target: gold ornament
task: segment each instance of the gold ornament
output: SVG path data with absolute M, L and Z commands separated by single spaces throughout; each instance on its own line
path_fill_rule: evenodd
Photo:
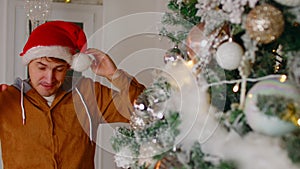
M 267 44 L 277 39 L 282 33 L 284 29 L 284 19 L 281 11 L 271 5 L 267 4 L 257 6 L 251 10 L 246 19 L 246 30 L 252 39 L 254 39 L 260 43 L 265 44 Z
M 281 118 L 283 120 L 292 122 L 295 126 L 299 126 L 298 120 L 300 119 L 300 114 L 299 114 L 300 112 L 298 112 L 296 107 L 295 104 L 289 103 L 287 106 L 287 110 L 286 108 L 285 112 Z

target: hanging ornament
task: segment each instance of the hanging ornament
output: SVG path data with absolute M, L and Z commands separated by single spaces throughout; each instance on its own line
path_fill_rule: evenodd
M 230 38 L 230 25 L 226 24 L 223 25 L 223 26 L 213 32 L 213 33 L 215 37 L 213 40 L 213 45 L 211 46 L 215 49 L 216 49 L 223 43 L 229 40 Z
M 284 29 L 284 19 L 281 11 L 274 7 L 268 4 L 265 4 L 257 6 L 251 10 L 247 16 L 246 21 L 246 30 L 248 34 L 249 34 L 251 38 L 263 44 L 267 44 L 277 39 L 282 33 Z
M 280 79 L 272 79 L 261 81 L 257 83 L 251 88 L 247 94 L 245 106 L 244 110 L 246 117 L 247 122 L 251 128 L 255 131 L 265 134 L 273 136 L 280 136 L 290 132 L 296 129 L 296 125 L 289 121 L 294 120 L 295 116 L 291 116 L 296 113 L 294 108 L 291 109 L 290 107 L 295 107 L 288 103 L 285 109 L 284 100 L 292 100 L 295 104 L 298 104 L 300 97 L 299 91 L 289 82 L 284 80 L 285 75 Z M 258 101 L 260 98 L 265 97 L 265 101 L 263 103 L 262 100 Z M 277 102 L 272 102 L 275 98 L 279 98 Z M 280 113 L 284 117 L 279 117 Z M 275 115 L 271 115 L 268 113 L 277 114 Z M 262 106 L 259 109 L 259 104 Z
M 276 2 L 283 5 L 292 7 L 299 6 L 300 4 L 300 0 L 275 0 Z
M 273 54 L 275 58 L 274 73 L 277 73 L 280 69 L 282 66 L 283 57 L 282 56 L 283 52 L 282 54 L 282 47 L 283 49 L 282 45 L 278 45 L 275 49 L 272 50 L 272 54 Z
M 216 54 L 216 58 L 217 62 L 223 69 L 232 70 L 237 69 L 239 66 L 243 55 L 243 51 L 242 47 L 238 44 L 234 42 L 225 42 L 218 47 Z
M 45 22 L 48 18 L 50 11 L 49 13 L 51 6 L 51 0 L 26 0 L 24 4 L 25 11 L 26 15 L 31 22 L 32 24 L 32 29 L 31 31 L 37 27 L 39 25 Z
M 229 29 L 228 25 L 225 25 L 217 29 L 212 32 L 207 32 L 205 29 L 205 23 L 199 23 L 191 29 L 188 35 L 186 40 L 187 52 L 188 55 L 191 60 L 195 60 L 196 57 L 202 66 L 203 66 L 207 65 L 210 61 L 215 48 L 216 48 L 223 42 L 229 39 Z
M 179 60 L 177 59 L 182 59 L 183 57 L 183 55 L 181 51 L 178 47 L 179 46 L 175 45 L 174 48 L 169 49 L 165 54 L 164 57 L 164 63 L 166 64 L 170 62 L 175 62 Z
M 209 35 L 206 35 L 204 31 L 204 23 L 200 23 L 193 27 L 188 34 L 186 41 L 187 51 L 187 53 L 192 60 L 196 57 L 202 58 L 202 59 L 206 60 L 207 55 L 209 55 L 212 42 L 211 41 L 209 38 Z
M 132 112 L 130 124 L 135 129 L 144 129 L 147 125 L 151 124 L 156 121 L 160 120 L 164 118 L 164 116 L 166 105 L 165 101 L 170 97 L 169 88 L 169 83 L 162 78 L 161 79 L 152 84 L 153 85 L 144 90 L 134 102 L 133 107 L 134 107 L 134 111 Z

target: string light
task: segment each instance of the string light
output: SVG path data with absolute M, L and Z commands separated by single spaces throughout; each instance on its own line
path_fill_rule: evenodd
M 250 98 L 253 98 L 253 94 L 248 94 L 249 99 Z
M 280 68 L 279 64 L 278 66 L 277 64 L 275 67 L 275 72 L 278 72 Z
M 297 122 L 298 126 L 300 126 L 300 119 L 298 119 Z
M 287 80 L 287 76 L 286 75 L 282 75 L 279 80 L 282 84 L 283 83 Z
M 189 68 L 191 68 L 195 65 L 194 64 L 193 60 L 190 60 L 186 62 L 186 66 Z
M 70 3 L 72 1 L 70 0 L 65 0 L 65 3 Z
M 263 77 L 255 78 L 247 78 L 246 81 L 250 82 L 254 82 L 270 79 L 278 78 L 283 80 L 285 78 L 286 81 L 287 77 L 286 75 L 280 75 L 274 74 L 272 75 L 268 75 Z M 229 80 L 231 81 L 226 80 L 218 82 L 212 83 L 205 85 L 202 86 L 203 89 L 208 88 L 214 86 L 222 85 L 224 84 L 228 84 L 241 83 L 243 79 L 239 79 L 235 80 Z
M 234 92 L 238 92 L 239 90 L 239 84 L 238 82 L 235 86 L 234 84 L 233 91 Z

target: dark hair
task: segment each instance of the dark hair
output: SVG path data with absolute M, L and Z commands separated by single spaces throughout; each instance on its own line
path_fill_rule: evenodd
M 52 57 L 48 57 L 44 56 L 46 57 L 41 57 L 41 59 L 45 59 L 50 62 L 53 62 L 58 63 L 63 62 L 68 64 L 65 60 L 58 58 Z

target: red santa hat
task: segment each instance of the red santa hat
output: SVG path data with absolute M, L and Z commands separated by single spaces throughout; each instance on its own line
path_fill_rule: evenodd
M 83 71 L 89 67 L 91 62 L 91 58 L 87 55 L 82 53 L 87 49 L 87 40 L 84 31 L 80 27 L 75 24 L 70 22 L 60 21 L 51 21 L 43 24 L 34 29 L 31 33 L 23 49 L 23 51 L 20 55 L 23 59 L 23 64 L 28 64 L 32 60 L 43 57 L 51 57 L 58 58 L 64 60 L 72 66 L 70 67 L 76 71 Z

